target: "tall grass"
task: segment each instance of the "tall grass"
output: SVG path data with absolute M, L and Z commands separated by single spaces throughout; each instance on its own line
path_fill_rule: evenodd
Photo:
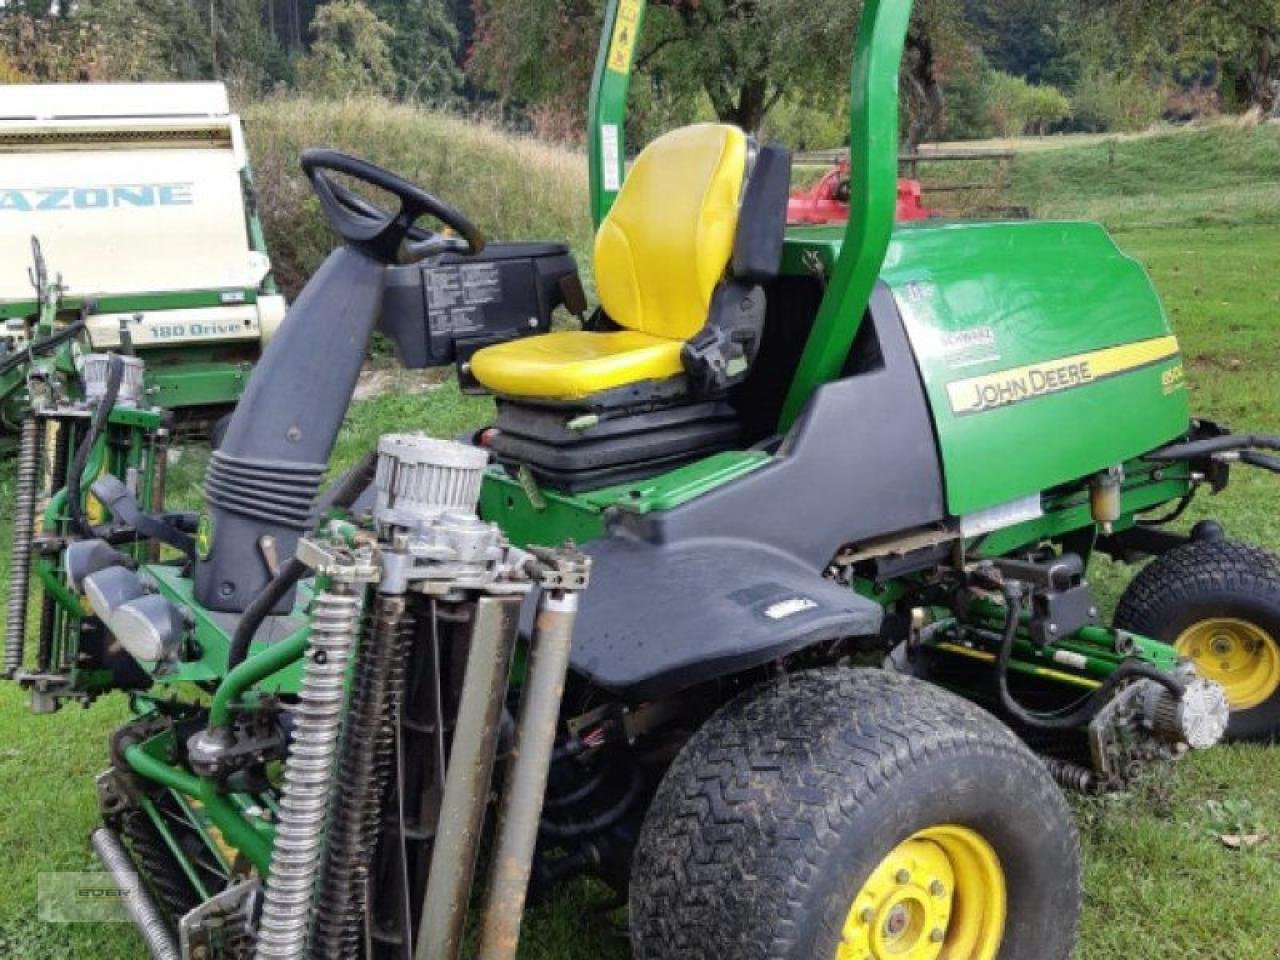
M 1280 225 L 1280 126 L 1266 125 L 1251 128 L 1225 124 L 1204 130 L 1171 132 L 1145 138 L 1105 140 L 1077 149 L 1021 154 L 1014 163 L 1013 197 L 1043 217 L 1085 217 L 1102 221 L 1112 230 L 1122 230 L 1184 226 Z
M 328 101 L 288 96 L 251 104 L 242 111 L 268 243 L 279 279 L 290 294 L 295 294 L 336 243 L 297 162 L 303 150 L 317 146 L 335 147 L 387 168 L 426 189 L 470 218 L 492 240 L 560 240 L 568 242 L 585 267 L 591 238 L 585 156 L 453 115 L 374 99 Z

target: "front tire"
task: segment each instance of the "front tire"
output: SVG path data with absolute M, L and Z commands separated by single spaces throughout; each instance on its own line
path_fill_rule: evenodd
M 1203 676 L 1222 685 L 1232 709 L 1226 737 L 1233 740 L 1270 740 L 1280 735 L 1280 558 L 1261 548 L 1226 540 L 1193 540 L 1153 560 L 1137 575 L 1122 596 L 1115 617 L 1116 627 L 1172 644 L 1181 655 L 1191 660 Z
M 732 956 L 753 960 L 890 960 L 907 956 L 939 960 L 1067 960 L 1074 947 L 1081 900 L 1079 840 L 1068 806 L 1040 762 L 998 719 L 927 683 L 880 671 L 831 668 L 792 675 L 749 691 L 720 710 L 687 743 L 662 782 L 647 815 L 633 864 L 630 907 L 633 944 L 638 960 L 704 960 Z

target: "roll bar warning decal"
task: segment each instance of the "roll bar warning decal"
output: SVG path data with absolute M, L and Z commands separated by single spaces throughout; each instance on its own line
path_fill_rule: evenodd
M 610 46 L 608 68 L 612 71 L 623 74 L 629 74 L 631 70 L 633 53 L 636 45 L 638 28 L 642 5 L 640 0 L 620 0 L 618 11 Z

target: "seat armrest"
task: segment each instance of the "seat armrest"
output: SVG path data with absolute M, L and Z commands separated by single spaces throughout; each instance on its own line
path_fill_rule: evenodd
M 721 283 L 713 296 L 709 318 L 705 326 L 682 347 L 681 361 L 696 394 L 703 396 L 714 396 L 745 380 L 760 345 L 765 321 L 766 297 L 762 287 L 733 279 Z

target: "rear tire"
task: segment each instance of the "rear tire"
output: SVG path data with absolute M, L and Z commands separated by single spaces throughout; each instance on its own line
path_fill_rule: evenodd
M 1069 808 L 1039 760 L 997 719 L 947 692 L 913 679 L 879 671 L 831 668 L 792 675 L 749 691 L 720 710 L 687 743 L 666 775 L 647 815 L 633 865 L 630 901 L 632 938 L 637 960 L 710 960 L 727 956 L 756 960 L 877 960 L 905 955 L 973 960 L 1066 960 L 1074 948 L 1081 901 L 1079 840 Z
M 1115 617 L 1116 627 L 1169 643 L 1194 662 L 1203 675 L 1224 685 L 1232 710 L 1227 735 L 1231 740 L 1270 740 L 1280 735 L 1280 557 L 1260 548 L 1226 540 L 1194 540 L 1155 559 L 1142 570 L 1122 595 Z

